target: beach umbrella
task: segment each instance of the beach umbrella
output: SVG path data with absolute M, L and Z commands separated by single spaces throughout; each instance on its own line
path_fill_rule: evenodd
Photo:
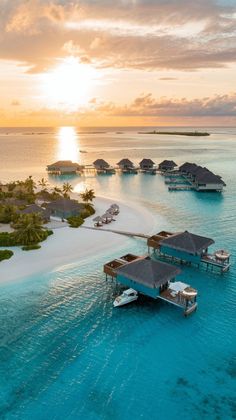
M 102 221 L 102 217 L 101 216 L 97 216 L 92 220 L 96 222 L 101 222 Z

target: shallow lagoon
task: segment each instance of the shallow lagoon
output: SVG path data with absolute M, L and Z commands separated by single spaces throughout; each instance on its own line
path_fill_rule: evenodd
M 232 266 L 230 272 L 222 276 L 191 268 L 183 268 L 182 279 L 199 289 L 198 311 L 186 320 L 179 309 L 163 303 L 144 298 L 135 304 L 116 310 L 111 307 L 116 292 L 114 283 L 106 282 L 102 274 L 103 263 L 122 250 L 113 250 L 101 258 L 58 268 L 53 272 L 1 287 L 0 304 L 0 418 L 9 419 L 118 419 L 185 419 L 229 419 L 236 418 L 235 394 L 236 390 L 236 347 L 235 328 L 236 318 L 235 303 L 236 293 L 235 250 L 236 245 L 235 224 L 236 189 L 234 179 L 236 152 L 236 130 L 216 129 L 217 133 L 207 138 L 181 138 L 165 136 L 159 140 L 149 136 L 141 139 L 133 130 L 120 135 L 109 133 L 102 135 L 79 135 L 73 153 L 84 150 L 89 153 L 82 153 L 82 160 L 89 164 L 97 157 L 103 157 L 113 164 L 126 155 L 137 162 L 143 157 L 150 157 L 157 162 L 165 158 L 173 158 L 179 163 L 189 160 L 205 165 L 221 175 L 228 186 L 223 194 L 200 194 L 193 192 L 168 192 L 162 177 L 142 174 L 126 176 L 89 176 L 70 180 L 79 192 L 85 184 L 95 188 L 97 194 L 112 196 L 117 199 L 134 200 L 149 208 L 160 220 L 161 227 L 178 231 L 186 228 L 191 231 L 213 237 L 216 242 L 215 249 L 223 247 L 232 250 Z M 2 148 L 0 178 L 4 180 L 20 178 L 32 173 L 37 179 L 45 175 L 44 166 L 59 157 L 60 141 L 53 132 L 44 135 L 2 134 L 0 140 Z M 130 239 L 122 251 L 147 252 L 143 240 Z

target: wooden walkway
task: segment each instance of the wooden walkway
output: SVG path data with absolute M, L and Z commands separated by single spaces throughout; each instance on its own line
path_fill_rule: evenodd
M 195 187 L 191 185 L 171 185 L 173 186 L 169 186 L 168 189 L 170 191 L 182 191 L 195 190 Z
M 100 227 L 81 226 L 81 228 L 88 229 L 90 229 L 98 231 L 104 231 L 117 234 L 126 236 L 131 237 L 138 237 L 143 239 L 147 239 L 151 236 L 142 233 L 138 233 L 126 231 L 123 231 L 112 229 Z

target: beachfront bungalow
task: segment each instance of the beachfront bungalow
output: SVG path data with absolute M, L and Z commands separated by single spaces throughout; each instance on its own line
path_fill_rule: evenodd
M 81 214 L 84 210 L 84 204 L 80 203 L 77 202 L 79 201 L 63 198 L 56 200 L 46 204 L 46 208 L 51 211 L 51 215 L 58 218 L 65 219 L 72 216 L 77 216 Z
M 81 173 L 83 170 L 83 166 L 80 165 L 69 160 L 64 160 L 66 161 L 58 161 L 52 164 L 47 166 L 47 171 L 51 174 L 63 175 L 64 174 L 72 174 Z
M 165 160 L 161 162 L 158 166 L 159 171 L 162 172 L 172 171 L 177 165 L 173 160 Z
M 93 166 L 94 166 L 98 174 L 111 174 L 115 173 L 115 172 L 114 168 L 110 166 L 108 162 L 107 162 L 103 159 L 98 159 L 93 162 Z
M 221 251 L 217 251 L 213 254 L 208 254 L 208 247 L 214 243 L 213 239 L 193 234 L 187 231 L 173 234 L 173 233 L 163 231 L 147 239 L 148 251 L 151 248 L 158 252 L 159 256 L 182 263 L 195 264 L 199 267 L 201 263 L 207 264 L 207 268 L 215 266 L 221 269 L 221 272 L 227 271 L 230 266 L 229 262 L 230 254 L 222 250 L 222 257 L 219 258 Z
M 155 174 L 156 173 L 155 164 L 151 159 L 144 158 L 139 164 L 140 169 L 142 172 Z
M 134 258 L 126 261 L 122 258 L 117 260 L 110 263 L 115 264 L 111 268 L 116 274 L 116 281 L 127 287 L 135 290 L 141 294 L 148 296 L 154 299 L 161 299 L 165 301 L 181 308 L 184 310 L 184 315 L 187 315 L 197 309 L 197 305 L 196 301 L 197 295 L 197 291 L 186 284 L 181 282 L 175 282 L 175 277 L 181 273 L 181 271 L 178 267 L 158 261 L 154 261 L 149 257 L 140 257 L 134 256 Z M 104 270 L 107 275 L 107 268 L 105 264 Z
M 25 209 L 21 210 L 17 210 L 17 213 L 20 214 L 37 214 L 41 216 L 42 220 L 46 223 L 50 221 L 51 210 L 49 209 L 45 209 L 41 207 L 36 204 L 30 204 L 32 205 L 28 205 Z
M 137 174 L 137 171 L 135 167 L 134 166 L 133 162 L 126 158 L 124 158 L 117 163 L 118 167 L 122 172 L 123 173 L 133 173 Z

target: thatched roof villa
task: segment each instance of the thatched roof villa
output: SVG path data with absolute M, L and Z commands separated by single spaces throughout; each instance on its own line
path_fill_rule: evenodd
M 28 205 L 25 209 L 21 210 L 17 210 L 17 213 L 20 214 L 39 214 L 44 222 L 49 222 L 50 220 L 51 210 L 47 208 L 48 209 L 45 209 L 41 207 L 36 204 L 30 204 L 32 205 Z
M 150 170 L 154 169 L 155 163 L 154 161 L 153 163 L 153 160 L 148 158 L 144 158 L 139 164 L 141 170 Z
M 57 217 L 64 219 L 65 219 L 71 216 L 75 216 L 79 215 L 83 212 L 84 208 L 84 204 L 80 203 L 78 203 L 78 201 L 65 198 L 62 198 L 51 202 L 47 204 L 47 209 L 51 210 L 51 215 Z
M 173 160 L 166 160 L 162 161 L 158 166 L 158 169 L 162 172 L 170 171 L 174 169 L 174 168 L 178 166 L 177 165 Z
M 83 170 L 83 166 L 80 165 L 69 160 L 64 160 L 66 161 L 58 161 L 52 164 L 47 166 L 47 171 L 52 174 L 74 174 Z

